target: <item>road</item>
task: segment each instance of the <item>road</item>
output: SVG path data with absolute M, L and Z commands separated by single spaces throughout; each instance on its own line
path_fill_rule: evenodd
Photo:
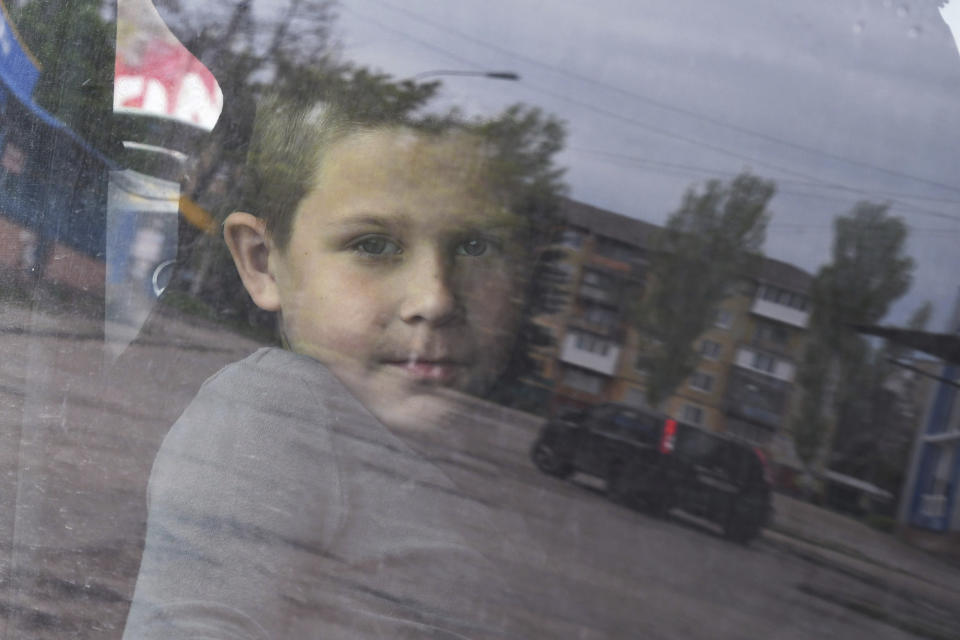
M 616 506 L 605 499 L 601 487 L 581 480 L 561 481 L 538 474 L 526 457 L 538 425 L 537 419 L 474 400 L 465 400 L 453 433 L 484 434 L 480 438 L 455 436 L 426 443 L 432 459 L 459 485 L 497 506 L 513 529 L 503 533 L 520 552 L 504 572 L 530 596 L 524 605 L 546 638 L 779 638 L 948 638 L 960 625 L 960 574 L 890 540 L 858 556 L 857 543 L 826 542 L 816 537 L 838 516 L 787 505 L 790 518 L 748 547 L 728 543 L 709 525 L 680 518 L 657 519 Z M 115 362 L 104 352 L 102 323 L 95 315 L 39 311 L 22 302 L 0 307 L 0 638 L 120 638 L 138 566 L 146 515 L 144 496 L 151 462 L 165 432 L 208 374 L 256 349 L 259 343 L 216 326 L 168 316 Z

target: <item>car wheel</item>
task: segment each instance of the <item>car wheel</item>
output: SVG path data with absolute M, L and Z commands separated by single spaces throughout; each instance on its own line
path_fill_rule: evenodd
M 723 532 L 725 537 L 730 540 L 742 544 L 747 544 L 759 534 L 760 530 L 759 526 L 742 516 L 731 515 L 724 524 Z
M 614 502 L 618 504 L 630 506 L 630 493 L 627 486 L 622 468 L 622 464 L 616 463 L 610 466 L 607 473 L 606 482 L 606 489 L 608 497 Z
M 531 457 L 534 464 L 539 470 L 546 474 L 562 478 L 569 476 L 572 471 L 571 466 L 549 442 L 542 440 L 538 440 L 531 449 Z
M 735 542 L 746 544 L 758 536 L 763 526 L 763 504 L 757 498 L 750 496 L 743 496 L 736 500 L 728 512 L 723 525 L 723 530 L 725 537 Z
M 665 488 L 658 489 L 654 489 L 647 493 L 645 500 L 645 504 L 648 512 L 652 515 L 659 517 L 665 517 L 673 506 L 673 498 L 667 493 Z

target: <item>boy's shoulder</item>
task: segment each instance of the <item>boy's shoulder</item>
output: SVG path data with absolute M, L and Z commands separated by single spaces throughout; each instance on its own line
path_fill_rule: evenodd
M 266 438 L 286 438 L 298 432 L 315 434 L 329 428 L 345 413 L 359 416 L 367 412 L 329 369 L 317 360 L 276 347 L 261 348 L 247 357 L 225 367 L 205 381 L 193 400 L 173 426 L 165 439 L 164 448 L 169 449 L 172 445 L 195 446 L 204 443 L 217 449 L 245 441 L 262 441 Z
M 255 390 L 267 389 L 279 393 L 289 390 L 295 392 L 298 386 L 317 384 L 325 386 L 341 386 L 326 366 L 314 359 L 277 347 L 263 347 L 246 357 L 228 365 L 206 380 L 201 387 L 201 391 L 211 388 L 218 390 L 235 389 L 238 393 L 244 388 Z
M 232 407 L 249 411 L 252 407 L 261 411 L 278 410 L 282 414 L 297 410 L 319 411 L 336 399 L 338 405 L 345 400 L 356 402 L 348 390 L 324 364 L 312 358 L 277 347 L 264 347 L 243 359 L 228 365 L 209 378 L 201 386 L 193 403 L 215 402 L 222 405 L 223 410 L 230 411 Z

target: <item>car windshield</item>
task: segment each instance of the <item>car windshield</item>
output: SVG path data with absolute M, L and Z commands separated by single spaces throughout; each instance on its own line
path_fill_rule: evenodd
M 950 638 L 960 629 L 960 163 L 960 0 L 838 0 L 827 2 L 432 0 L 0 0 L 0 638 L 628 638 Z M 667 463 L 667 458 L 729 467 L 730 482 Z

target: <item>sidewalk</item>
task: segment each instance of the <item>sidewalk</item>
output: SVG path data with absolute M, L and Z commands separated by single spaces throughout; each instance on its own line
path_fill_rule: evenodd
M 774 494 L 775 515 L 772 524 L 764 533 L 762 543 L 803 559 L 826 571 L 799 585 L 799 590 L 909 631 L 919 636 L 936 640 L 956 637 L 956 630 L 960 628 L 960 569 L 946 560 L 911 546 L 892 535 L 878 531 L 852 518 L 782 495 Z
M 889 573 L 914 576 L 960 595 L 960 569 L 950 564 L 946 558 L 934 555 L 912 546 L 892 535 L 872 528 L 850 517 L 783 495 L 775 494 L 774 500 L 775 514 L 771 534 L 781 535 L 817 548 L 826 553 L 847 558 L 852 562 L 870 565 Z

